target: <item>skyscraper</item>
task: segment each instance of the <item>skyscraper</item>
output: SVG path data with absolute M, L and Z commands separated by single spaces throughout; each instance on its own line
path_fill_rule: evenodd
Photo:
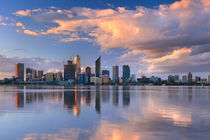
M 123 65 L 123 83 L 125 83 L 129 82 L 130 74 L 130 67 L 127 65 Z
M 187 83 L 188 79 L 187 81 L 187 75 L 183 75 L 182 77 L 182 81 L 183 83 Z
M 188 74 L 188 82 L 191 83 L 192 81 L 192 73 L 190 71 Z
M 86 67 L 85 72 L 86 72 L 86 76 L 91 76 L 91 68 L 90 67 Z
M 112 72 L 113 76 L 113 80 L 114 82 L 118 82 L 119 80 L 119 66 L 115 65 L 115 67 L 114 65 L 112 69 L 114 70 Z
M 80 57 L 77 53 L 76 57 L 74 57 L 74 62 L 76 65 L 76 70 L 75 75 L 76 77 L 74 78 L 77 78 L 77 74 L 81 73 L 81 66 L 80 61 Z
M 38 80 L 42 80 L 43 74 L 43 70 L 38 70 Z
M 68 60 L 67 64 L 64 65 L 64 80 L 75 80 L 75 74 L 76 68 L 76 64 L 74 64 L 72 60 Z
M 16 65 L 15 69 L 16 67 L 15 72 L 16 72 L 15 75 L 16 79 L 21 80 L 19 81 L 24 81 L 24 64 L 22 63 L 16 63 Z
M 62 73 L 63 72 L 56 72 L 56 76 L 55 74 L 56 78 L 55 77 L 56 81 L 62 81 L 63 80 Z
M 26 68 L 26 81 L 28 81 L 32 80 L 32 69 L 30 68 Z
M 101 73 L 101 57 L 99 57 L 95 62 L 95 69 L 96 77 L 100 77 Z

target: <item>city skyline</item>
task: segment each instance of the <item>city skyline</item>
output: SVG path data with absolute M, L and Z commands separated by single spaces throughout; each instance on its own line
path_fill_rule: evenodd
M 62 70 L 62 62 L 72 56 L 79 54 L 81 58 L 81 66 L 83 70 L 86 66 L 90 66 L 94 71 L 94 63 L 98 56 L 102 56 L 102 60 L 101 70 L 108 70 L 112 73 L 112 66 L 116 65 L 120 66 L 119 73 L 121 77 L 122 71 L 121 67 L 124 65 L 129 65 L 131 70 L 131 74 L 136 74 L 139 78 L 142 73 L 149 76 L 155 75 L 166 78 L 171 73 L 182 75 L 190 71 L 195 75 L 206 77 L 210 71 L 209 54 L 210 38 L 209 40 L 210 28 L 209 22 L 210 8 L 209 0 L 161 0 L 155 2 L 151 0 L 146 1 L 134 1 L 136 0 L 117 2 L 111 0 L 107 2 L 103 1 L 95 1 L 96 5 L 91 2 L 71 1 L 61 1 L 56 0 L 52 2 L 48 0 L 44 2 L 38 1 L 30 3 L 26 0 L 12 1 L 15 6 L 11 6 L 11 0 L 2 2 L 0 6 L 0 63 L 5 66 L 0 68 L 0 79 L 13 76 L 15 71 L 15 62 L 24 63 L 26 67 L 41 69 L 47 72 L 54 72 Z

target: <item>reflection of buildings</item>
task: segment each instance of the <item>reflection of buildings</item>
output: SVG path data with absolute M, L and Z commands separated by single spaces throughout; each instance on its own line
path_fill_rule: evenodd
M 37 97 L 37 94 L 35 93 L 26 93 L 26 101 L 27 105 L 29 103 L 35 102 Z
M 39 102 L 43 102 L 43 93 L 38 93 L 38 100 Z
M 119 88 L 120 87 L 117 86 L 113 87 L 112 91 L 113 89 L 112 96 L 112 101 L 113 105 L 118 106 L 119 102 Z
M 168 119 L 172 120 L 173 124 L 176 126 L 186 126 L 190 125 L 192 121 L 191 116 L 191 112 L 188 111 L 182 108 L 177 107 L 172 105 L 173 104 L 160 104 L 153 99 L 149 99 L 151 100 L 148 100 L 148 107 L 144 110 L 153 114 L 155 114 L 164 119 Z
M 18 93 L 16 90 L 15 97 L 15 102 L 16 108 L 20 108 L 24 107 L 24 93 Z
M 109 91 L 110 93 L 109 87 L 103 87 L 102 98 L 102 102 L 104 103 L 108 103 L 109 101 Z
M 101 109 L 100 104 L 100 88 L 98 85 L 96 88 L 96 93 L 95 102 L 95 106 L 96 112 L 100 114 L 101 112 L 101 111 L 100 107 Z
M 81 115 L 80 114 L 81 98 L 81 94 L 77 92 L 77 88 L 75 85 L 75 91 L 64 91 L 64 104 L 70 112 L 74 111 L 74 115 L 77 116 Z
M 130 88 L 128 86 L 124 86 L 123 89 L 123 106 L 129 106 L 130 104 Z
M 86 105 L 90 105 L 91 103 L 91 92 L 89 91 L 87 91 L 85 101 L 86 99 Z

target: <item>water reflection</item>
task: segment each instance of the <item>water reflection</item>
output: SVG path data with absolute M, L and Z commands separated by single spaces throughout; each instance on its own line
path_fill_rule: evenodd
M 100 104 L 101 98 L 100 100 L 101 96 L 100 98 L 101 95 L 100 90 L 100 86 L 96 86 L 96 91 L 95 104 L 95 109 L 98 114 L 102 113 L 101 112 L 101 102 Z
M 118 86 L 114 86 L 112 89 L 112 94 L 113 98 L 112 96 L 112 102 L 114 106 L 118 106 L 119 102 L 119 87 Z
M 130 105 L 130 90 L 129 86 L 125 86 L 124 88 L 123 86 L 123 106 L 125 107 Z
M 0 139 L 86 139 L 96 140 L 101 139 L 106 139 L 110 140 L 115 139 L 129 139 L 133 140 L 142 139 L 146 140 L 179 139 L 192 140 L 203 139 L 210 139 L 210 112 L 209 108 L 210 104 L 209 99 L 210 91 L 208 87 L 203 88 L 197 87 L 157 87 L 117 86 L 77 86 L 73 87 L 27 86 L 5 87 L 1 86 L 0 89 L 0 129 L 9 132 L 14 132 L 14 130 L 20 130 L 12 135 L 8 135 L 2 131 L 0 131 Z M 12 124 L 13 120 L 16 120 L 16 125 Z M 7 126 L 6 128 L 2 126 Z

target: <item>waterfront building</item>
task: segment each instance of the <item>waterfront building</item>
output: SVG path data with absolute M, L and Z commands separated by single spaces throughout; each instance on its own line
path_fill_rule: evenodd
M 38 70 L 38 79 L 39 81 L 42 80 L 43 74 L 43 70 Z
M 131 76 L 131 81 L 132 83 L 136 83 L 136 76 L 137 75 L 133 74 Z
M 74 64 L 76 65 L 75 78 L 76 80 L 77 78 L 77 74 L 81 73 L 81 64 L 80 60 L 81 60 L 79 55 L 77 54 L 75 58 L 74 56 Z
M 55 76 L 56 81 L 62 81 L 63 79 L 62 72 L 56 72 L 56 78 Z
M 187 83 L 188 81 L 187 75 L 183 75 L 182 77 L 182 81 L 183 83 Z
M 123 83 L 128 83 L 130 78 L 130 67 L 127 65 L 123 65 Z
M 208 75 L 207 78 L 207 83 L 210 83 L 210 75 Z
M 103 82 L 104 84 L 108 84 L 109 82 L 109 77 L 110 76 L 107 75 L 103 76 Z
M 191 72 L 189 72 L 188 75 L 188 83 L 192 83 L 192 77 L 193 77 Z
M 48 73 L 46 73 L 45 76 L 45 81 L 49 82 L 53 82 L 54 80 L 54 73 L 50 72 Z
M 159 77 L 151 76 L 149 80 L 150 81 L 154 82 L 155 83 L 161 81 L 161 79 Z
M 77 76 L 77 83 L 80 84 L 84 84 L 85 82 L 85 74 L 81 73 L 80 72 Z
M 112 67 L 112 71 L 113 70 L 112 72 L 113 76 L 113 82 L 117 83 L 119 80 L 119 66 L 116 65 Z
M 175 83 L 179 83 L 180 82 L 179 75 L 175 75 L 174 77 Z
M 172 83 L 175 82 L 175 76 L 171 75 L 168 76 L 168 81 L 167 79 L 168 83 Z
M 94 76 L 90 78 L 90 82 L 96 85 L 97 84 L 99 83 L 99 78 Z
M 85 71 L 86 75 L 87 76 L 91 76 L 91 68 L 90 67 L 86 67 Z
M 100 77 L 101 75 L 101 57 L 99 57 L 95 62 L 95 69 L 96 77 Z
M 68 63 L 64 65 L 64 79 L 65 81 L 70 80 L 75 80 L 75 76 L 76 66 L 73 62 L 72 60 L 68 60 L 67 62 Z
M 110 72 L 108 71 L 110 70 L 102 70 L 102 74 L 103 76 L 107 75 L 109 77 Z
M 201 79 L 199 76 L 195 76 L 195 82 L 198 83 Z
M 17 80 L 24 81 L 24 64 L 22 63 L 16 63 L 15 68 L 15 77 Z
M 86 67 L 85 71 L 86 77 L 86 83 L 90 83 L 90 78 L 92 74 L 91 73 L 91 68 L 90 67 Z

